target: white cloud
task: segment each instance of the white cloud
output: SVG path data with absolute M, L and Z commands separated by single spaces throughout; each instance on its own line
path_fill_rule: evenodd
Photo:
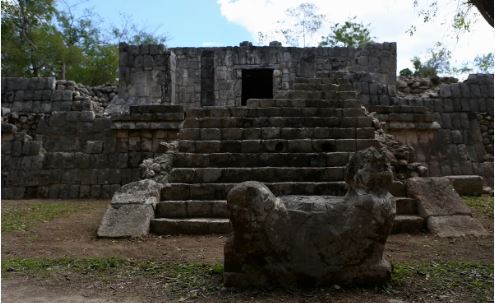
M 411 66 L 410 59 L 414 56 L 421 56 L 439 40 L 452 51 L 452 61 L 457 64 L 468 61 L 472 61 L 476 55 L 494 51 L 494 31 L 480 16 L 478 21 L 473 25 L 470 32 L 461 35 L 458 42 L 453 36 L 448 24 L 439 24 L 443 22 L 450 21 L 449 16 L 455 8 L 448 4 L 450 0 L 439 0 L 440 15 L 435 22 L 423 24 L 414 9 L 412 0 L 384 0 L 380 1 L 358 0 L 337 1 L 317 0 L 217 0 L 222 14 L 227 20 L 242 26 L 251 33 L 253 42 L 257 44 L 258 32 L 269 33 L 274 31 L 278 28 L 277 21 L 285 18 L 287 9 L 304 2 L 315 3 L 320 9 L 320 13 L 325 14 L 329 23 L 342 22 L 355 16 L 365 24 L 370 23 L 371 32 L 377 42 L 397 42 L 398 48 L 398 69 Z M 328 27 L 313 36 L 311 43 L 315 46 L 322 36 L 328 33 Z M 412 24 L 417 25 L 417 32 L 411 37 L 406 32 Z M 278 36 L 276 40 L 283 41 L 282 37 Z

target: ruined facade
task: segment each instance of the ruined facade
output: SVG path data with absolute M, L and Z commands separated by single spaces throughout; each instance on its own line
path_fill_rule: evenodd
M 426 95 L 404 96 L 396 77 L 396 43 L 381 43 L 359 48 L 313 48 L 253 47 L 248 44 L 238 47 L 204 48 L 166 48 L 160 45 L 120 45 L 119 88 L 88 89 L 69 81 L 58 81 L 52 78 L 2 78 L 2 198 L 108 198 L 122 185 L 142 179 L 139 164 L 144 160 L 162 154 L 166 148 L 163 143 L 178 140 L 179 153 L 171 173 L 172 182 L 188 165 L 195 167 L 184 154 L 197 152 L 210 155 L 202 166 L 229 166 L 225 159 L 213 159 L 217 153 L 288 154 L 285 158 L 262 156 L 255 158 L 244 157 L 242 165 L 287 166 L 297 163 L 290 153 L 309 154 L 300 158 L 300 166 L 341 167 L 331 171 L 322 168 L 322 178 L 333 178 L 337 182 L 343 181 L 342 168 L 354 151 L 374 144 L 375 132 L 381 129 L 415 150 L 413 159 L 404 159 L 406 165 L 425 166 L 429 176 L 459 175 L 481 175 L 489 185 L 493 182 L 493 75 L 472 75 L 463 83 L 442 83 L 434 94 Z M 190 185 L 187 200 L 208 196 L 212 191 L 220 195 L 221 191 Z M 286 140 L 271 151 L 254 145 L 278 143 L 264 140 Z M 191 183 L 204 183 L 197 169 L 192 175 L 183 177 Z M 306 140 L 333 140 L 330 145 L 316 147 Z M 185 189 L 168 186 L 161 191 L 165 196 Z M 317 194 L 319 189 L 316 180 L 306 191 Z M 221 172 L 225 182 L 233 172 Z M 205 180 L 217 180 L 211 175 L 220 172 L 214 171 Z M 356 102 L 349 108 L 342 101 Z M 211 200 L 226 199 L 212 194 Z M 406 196 L 400 187 L 396 195 Z M 210 216 L 216 206 L 210 202 Z M 290 191 L 280 184 L 281 193 Z M 291 110 L 265 108 L 275 108 L 298 107 Z M 197 141 L 216 141 L 211 145 Z M 368 112 L 362 112 L 359 105 L 365 106 Z M 278 176 L 286 176 L 278 172 L 268 172 Z M 223 149 L 226 143 L 226 139 L 231 149 Z M 344 193 L 341 189 L 329 193 Z M 319 153 L 321 158 L 310 158 Z

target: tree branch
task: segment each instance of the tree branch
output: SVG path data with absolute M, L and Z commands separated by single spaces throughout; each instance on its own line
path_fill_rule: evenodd
M 469 2 L 475 6 L 486 21 L 491 27 L 494 27 L 494 4 L 493 0 L 469 0 Z

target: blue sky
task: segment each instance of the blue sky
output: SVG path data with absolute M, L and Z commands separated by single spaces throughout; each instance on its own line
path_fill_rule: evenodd
M 133 0 L 92 0 L 84 2 L 79 0 L 65 0 L 67 4 L 74 5 L 74 10 L 78 13 L 91 8 L 106 23 L 118 25 L 122 23 L 121 14 L 130 15 L 134 23 L 147 28 L 149 31 L 167 35 L 167 43 L 168 47 L 187 46 L 196 47 L 214 45 L 214 46 L 237 45 L 240 41 L 251 40 L 251 34 L 242 26 L 231 22 L 221 15 L 220 7 L 215 0 L 143 0 L 139 1 Z M 64 10 L 66 6 L 62 0 L 58 6 Z
M 473 60 L 476 55 L 492 52 L 495 47 L 494 31 L 481 17 L 474 14 L 475 20 L 470 32 L 460 35 L 458 41 L 447 24 L 455 12 L 455 0 L 438 0 L 440 12 L 434 23 L 424 25 L 413 6 L 413 0 L 348 0 L 344 1 L 330 0 L 140 0 L 57 0 L 62 9 L 65 2 L 70 5 L 79 3 L 74 10 L 80 12 L 87 8 L 93 9 L 106 23 L 118 25 L 122 23 L 121 14 L 132 16 L 133 22 L 149 31 L 166 35 L 168 39 L 167 47 L 236 46 L 239 42 L 247 40 L 257 44 L 258 32 L 272 34 L 269 40 L 283 41 L 281 37 L 273 34 L 277 27 L 277 21 L 286 19 L 286 10 L 303 2 L 314 3 L 325 16 L 327 21 L 319 32 L 311 37 L 310 44 L 315 45 L 320 41 L 322 36 L 328 34 L 331 24 L 344 21 L 355 16 L 357 21 L 368 24 L 372 34 L 377 42 L 398 42 L 398 70 L 411 66 L 411 58 L 415 56 L 424 57 L 428 49 L 433 47 L 436 42 L 441 41 L 452 53 L 452 63 L 456 65 Z M 418 27 L 415 36 L 409 36 L 406 32 L 412 24 Z M 422 0 L 418 3 L 428 3 L 428 0 Z

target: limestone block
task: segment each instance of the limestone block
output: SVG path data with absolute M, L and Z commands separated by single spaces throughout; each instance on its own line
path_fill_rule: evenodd
M 102 222 L 98 229 L 97 233 L 98 237 L 112 238 L 127 237 L 135 237 L 144 236 L 149 233 L 150 222 L 154 215 L 154 210 L 152 205 L 147 204 L 143 205 L 123 205 L 117 208 L 110 206 L 103 218 Z
M 103 149 L 103 141 L 87 141 L 86 144 L 86 153 L 93 154 L 95 154 L 102 153 Z
M 458 194 L 461 195 L 481 195 L 483 192 L 483 179 L 481 176 L 473 175 L 460 175 L 456 176 L 446 176 L 450 181 Z
M 24 99 L 24 91 L 20 90 L 22 91 L 17 91 L 15 94 L 14 102 L 15 101 L 23 101 Z
M 471 215 L 471 211 L 468 206 L 467 206 L 451 184 L 448 178 L 444 177 L 418 178 L 409 178 L 406 183 L 408 196 L 415 198 L 418 202 L 418 212 L 422 217 L 427 218 L 433 216 Z
M 112 200 L 112 205 L 133 204 L 149 204 L 154 206 L 159 202 L 160 198 L 160 192 L 162 185 L 152 180 L 145 179 L 147 180 L 143 180 L 130 183 L 123 186 L 113 195 Z
M 488 236 L 489 234 L 479 222 L 475 219 L 470 216 L 464 215 L 456 215 L 452 216 L 435 216 L 427 218 L 427 227 L 429 231 L 440 237 L 457 237 L 474 236 L 478 237 L 483 236 Z
M 107 210 L 103 218 L 97 233 L 99 237 L 134 237 L 148 235 L 151 218 L 154 218 L 154 208 L 160 198 L 160 193 L 162 185 L 152 180 L 140 180 L 142 181 L 133 182 L 125 185 L 115 192 L 112 198 L 112 203 Z M 105 185 L 100 191 L 99 195 L 109 195 L 115 189 L 115 185 Z

